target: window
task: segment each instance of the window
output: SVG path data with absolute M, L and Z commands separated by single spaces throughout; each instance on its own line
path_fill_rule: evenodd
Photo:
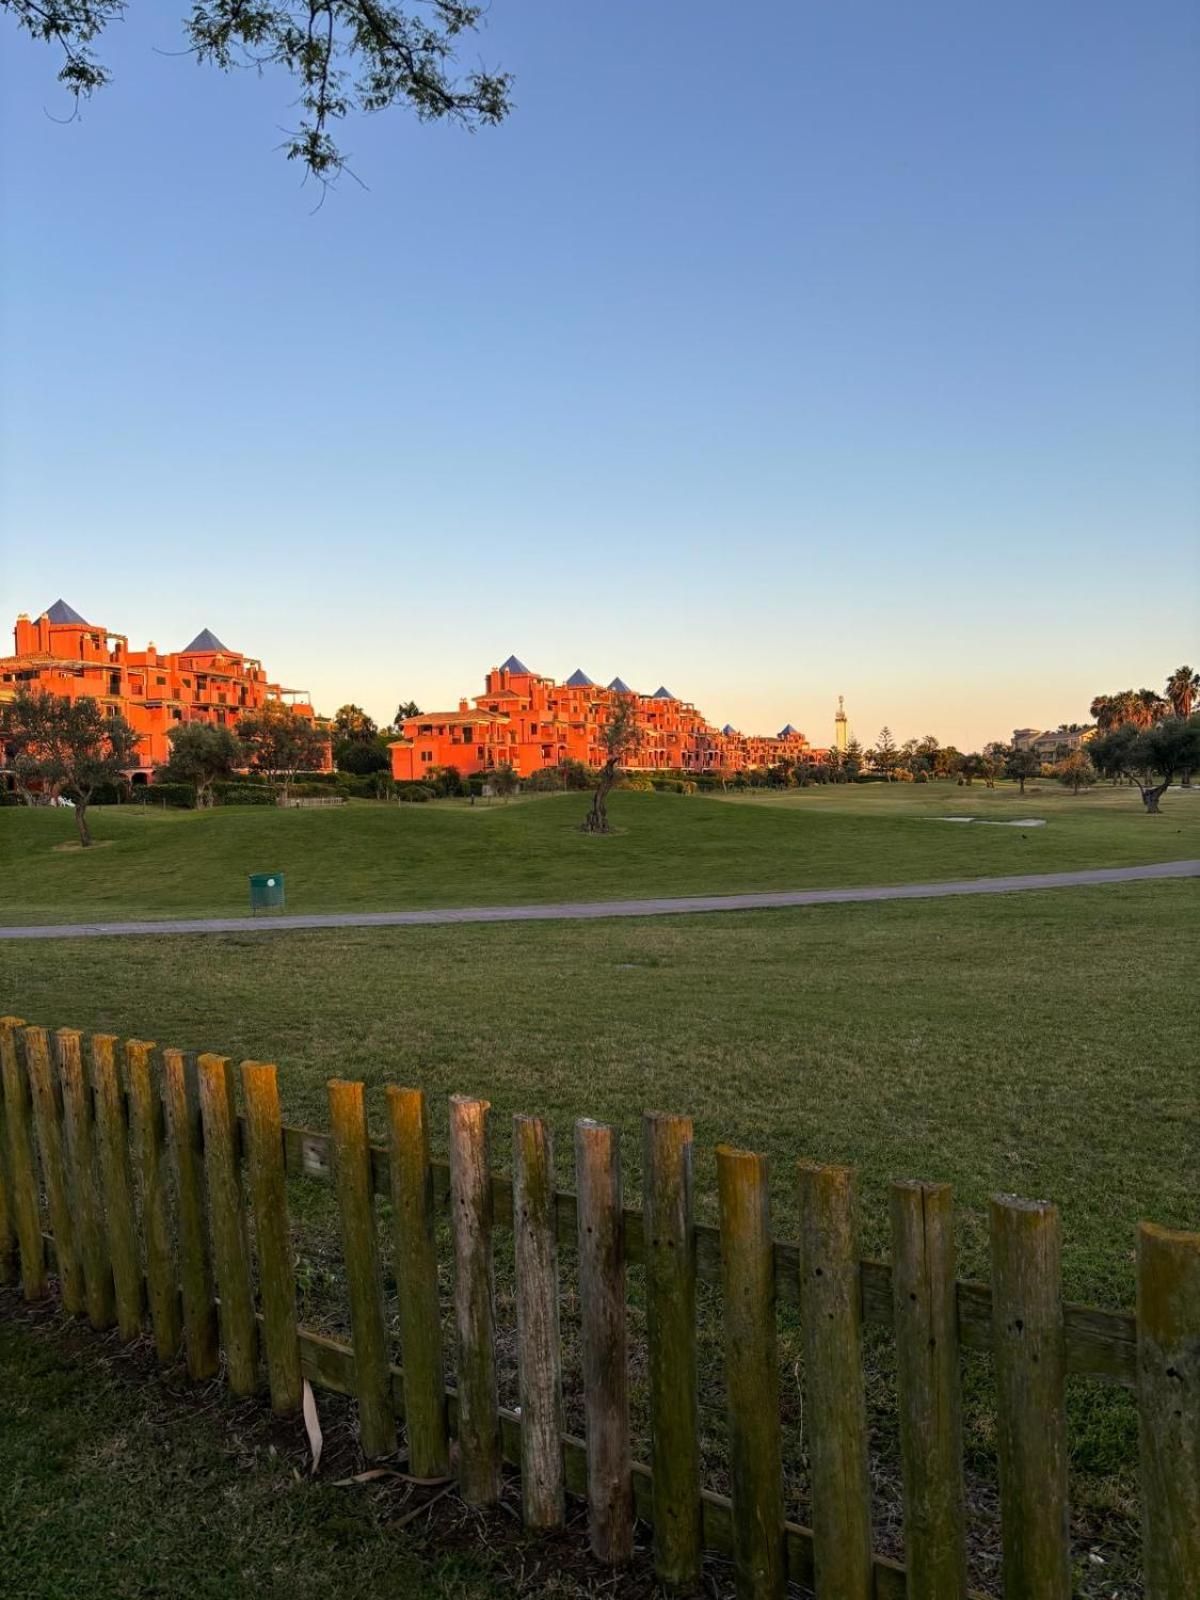
M 433 751 L 420 751 L 420 759 L 424 762 L 431 762 L 433 758 Z

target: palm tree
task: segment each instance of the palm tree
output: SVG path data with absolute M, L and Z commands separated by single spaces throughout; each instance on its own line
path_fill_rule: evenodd
M 1167 703 L 1156 691 L 1148 688 L 1141 688 L 1134 697 L 1137 713 L 1133 719 L 1140 727 L 1150 728 L 1165 715 L 1168 708 Z
M 1185 665 L 1176 669 L 1168 678 L 1165 688 L 1166 697 L 1175 715 L 1185 718 L 1189 717 L 1200 694 L 1200 673 L 1194 671 L 1192 667 Z

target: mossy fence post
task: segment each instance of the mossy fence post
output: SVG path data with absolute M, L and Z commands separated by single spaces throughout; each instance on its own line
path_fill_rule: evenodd
M 204 1161 L 213 1259 L 219 1303 L 220 1332 L 231 1392 L 240 1396 L 252 1395 L 258 1389 L 258 1338 L 251 1283 L 249 1251 L 234 1084 L 228 1059 L 211 1053 L 199 1055 L 196 1064 L 204 1144 Z
M 362 1447 L 368 1457 L 375 1458 L 392 1454 L 397 1446 L 383 1291 L 374 1212 L 371 1158 L 368 1137 L 363 1083 L 333 1080 L 328 1083 L 334 1174 L 340 1209 L 343 1250 L 350 1304 L 356 1394 Z
M 157 1355 L 162 1362 L 171 1361 L 179 1352 L 181 1336 L 177 1263 L 171 1214 L 160 1075 L 154 1063 L 155 1046 L 145 1041 L 126 1041 L 126 1064 L 132 1138 L 141 1196 L 148 1299 Z
M 626 1282 L 622 1196 L 618 1139 L 615 1129 L 587 1118 L 575 1123 L 575 1156 L 588 1511 L 591 1548 L 598 1559 L 615 1566 L 626 1562 L 632 1554 L 633 1522 L 628 1384 Z
M 0 1061 L 0 1285 L 8 1285 L 16 1282 L 19 1275 L 19 1259 L 13 1195 L 9 1171 L 8 1133 L 5 1106 L 5 1082 L 2 1061 Z M 24 1025 L 23 1020 L 11 1015 L 0 1016 L 0 1056 L 7 1052 L 5 1037 L 14 1029 Z
M 494 1505 L 500 1494 L 501 1444 L 495 1352 L 494 1272 L 492 1249 L 493 1204 L 488 1137 L 488 1101 L 457 1094 L 450 1099 L 449 1153 L 450 1157 L 451 1212 L 455 1265 L 454 1302 L 458 1344 L 457 1377 L 459 1476 L 461 1493 L 468 1504 L 478 1506 Z
M 892 1183 L 890 1193 L 893 1252 L 892 1279 L 897 1362 L 897 1393 L 902 1467 L 907 1600 L 960 1600 L 966 1589 L 961 1407 L 952 1190 L 948 1184 Z
M 142 1324 L 143 1300 L 143 1276 L 139 1253 L 129 1149 L 129 1132 L 125 1098 L 116 1053 L 118 1040 L 112 1035 L 92 1035 L 92 1066 L 97 1138 L 109 1255 L 113 1270 L 117 1323 L 121 1337 L 129 1342 L 140 1335 Z
M 782 1465 L 774 1254 L 770 1223 L 767 1158 L 720 1144 L 716 1149 L 718 1188 L 735 1582 L 739 1600 L 781 1600 L 785 1590 L 786 1570 L 782 1492 Z
M 1070 1600 L 1071 1582 L 1068 1514 L 1064 1320 L 1061 1285 L 1061 1228 L 1057 1206 L 1000 1195 L 990 1202 L 993 1302 L 993 1334 L 997 1389 L 997 1446 L 1000 1480 L 1004 1595 L 1009 1600 Z
M 521 1473 L 524 1522 L 534 1528 L 560 1527 L 564 1519 L 564 1491 L 562 1445 L 563 1414 L 560 1363 L 559 1300 L 553 1151 L 550 1133 L 541 1119 L 518 1115 L 514 1119 L 513 1152 L 513 1206 L 515 1245 L 517 1345 L 521 1424 Z
M 668 1588 L 692 1589 L 700 1579 L 702 1538 L 696 1323 L 696 1251 L 693 1220 L 692 1175 L 693 1130 L 691 1117 L 651 1112 L 643 1118 L 644 1255 L 646 1266 L 646 1304 L 649 1371 L 654 1559 L 656 1575 Z
M 0 1028 L 0 1068 L 2 1072 L 5 1131 L 6 1176 L 11 1216 L 11 1228 L 19 1249 L 20 1277 L 24 1298 L 28 1301 L 40 1300 L 46 1296 L 46 1275 L 42 1237 L 39 1192 L 33 1134 L 32 1103 L 28 1076 L 20 1060 L 17 1029 L 23 1025 L 18 1019 L 9 1017 Z
M 55 1036 L 69 1178 L 84 1284 L 87 1313 L 92 1326 L 100 1331 L 111 1327 L 115 1318 L 115 1291 L 101 1196 L 98 1183 L 94 1100 L 82 1049 L 82 1036 L 78 1030 L 60 1029 Z
M 1143 1221 L 1138 1230 L 1137 1263 L 1137 1370 L 1143 1522 L 1143 1559 L 1147 1600 L 1173 1600 L 1200 1594 L 1200 1233 L 1176 1232 Z
M 299 1410 L 302 1400 L 302 1378 L 297 1323 L 295 1278 L 287 1204 L 282 1122 L 275 1066 L 246 1060 L 240 1067 L 246 1115 L 246 1148 L 249 1185 L 256 1237 L 264 1345 L 272 1407 L 277 1414 L 286 1415 Z
M 30 1027 L 24 1030 L 26 1064 L 32 1095 L 34 1120 L 41 1157 L 41 1167 L 63 1308 L 72 1316 L 84 1312 L 86 1301 L 83 1272 L 76 1241 L 75 1217 L 69 1193 L 57 1075 L 52 1064 L 48 1035 L 44 1028 Z
M 219 1368 L 219 1337 L 206 1218 L 203 1137 L 196 1060 L 179 1049 L 165 1049 L 162 1053 L 167 1134 L 175 1180 L 180 1282 L 185 1351 L 189 1375 L 196 1381 L 212 1377 Z
M 865 1397 L 862 1357 L 860 1277 L 854 1218 L 856 1175 L 851 1168 L 799 1161 L 797 1168 L 800 1221 L 801 1314 L 807 1425 L 812 1487 L 813 1558 L 817 1591 L 848 1600 L 872 1600 L 873 1571 Z
M 449 1471 L 449 1451 L 444 1380 L 434 1194 L 425 1099 L 421 1090 L 388 1086 L 390 1169 L 395 1274 L 398 1294 L 406 1424 L 410 1470 L 419 1477 L 445 1477 Z

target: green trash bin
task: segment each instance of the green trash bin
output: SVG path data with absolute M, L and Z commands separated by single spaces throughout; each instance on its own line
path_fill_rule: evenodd
M 255 913 L 261 910 L 282 909 L 285 904 L 284 875 L 278 871 L 274 873 L 258 873 L 249 875 L 251 910 Z

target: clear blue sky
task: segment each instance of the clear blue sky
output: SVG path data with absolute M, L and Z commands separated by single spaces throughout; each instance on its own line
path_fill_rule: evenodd
M 129 19 L 102 43 L 116 81 L 66 127 L 54 56 L 0 28 L 4 208 L 0 626 L 63 595 L 90 619 L 168 649 L 206 625 L 332 710 L 350 698 L 386 719 L 400 697 L 451 705 L 511 650 L 539 671 L 668 686 L 719 721 L 768 732 L 789 719 L 826 743 L 837 693 L 867 741 L 882 724 L 971 746 L 1021 725 L 1081 719 L 1093 691 L 1160 681 L 1198 649 L 1200 373 L 1197 118 L 1200 16 L 1191 0 L 916 4 L 494 0 L 487 29 L 466 55 L 515 72 L 517 109 L 506 126 L 474 136 L 393 113 L 347 126 L 340 136 L 369 192 L 347 182 L 320 208 L 275 148 L 295 117 L 281 79 L 220 75 L 177 56 L 181 2 L 131 0 Z

